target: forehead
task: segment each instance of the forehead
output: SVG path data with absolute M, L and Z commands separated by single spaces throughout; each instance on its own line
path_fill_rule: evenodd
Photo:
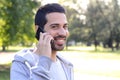
M 64 13 L 52 12 L 54 13 L 50 13 L 46 15 L 47 23 L 52 24 L 56 23 L 61 24 L 66 24 L 67 23 L 67 19 L 65 14 Z

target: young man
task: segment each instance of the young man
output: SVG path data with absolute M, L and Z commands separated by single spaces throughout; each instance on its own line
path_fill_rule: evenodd
M 10 76 L 11 80 L 73 80 L 73 65 L 69 62 L 62 58 L 57 52 L 63 50 L 64 46 L 65 46 L 66 40 L 69 34 L 68 27 L 68 23 L 66 17 L 64 8 L 60 5 L 56 3 L 51 3 L 53 4 L 48 4 L 44 6 L 43 6 L 38 10 L 36 15 L 35 18 L 35 22 L 36 38 L 38 39 L 38 43 L 36 47 L 36 49 L 30 50 L 32 49 L 27 49 L 19 51 L 15 56 L 11 67 L 11 74 Z

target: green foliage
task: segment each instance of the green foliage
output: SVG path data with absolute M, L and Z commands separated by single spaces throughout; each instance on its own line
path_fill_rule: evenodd
M 80 20 L 78 16 L 79 12 L 78 11 L 74 9 L 69 7 L 70 6 L 65 6 L 67 12 L 66 16 L 67 15 L 68 20 L 69 24 L 69 28 L 70 34 L 68 41 L 73 40 L 75 40 L 77 42 L 81 40 L 82 39 L 80 35 L 82 34 L 81 31 L 82 29 L 80 28 L 83 28 L 83 22 L 81 21 Z M 84 35 L 84 34 L 83 33 L 83 35 Z
M 86 14 L 87 19 L 86 20 L 87 25 L 86 23 L 87 26 L 86 27 L 90 28 L 89 35 L 88 33 L 89 37 L 88 39 L 91 40 L 96 40 L 100 37 L 97 35 L 100 35 L 100 32 L 107 26 L 103 25 L 104 21 L 104 19 L 103 14 L 102 14 L 100 9 L 98 9 L 102 7 L 103 7 L 103 9 L 105 8 L 102 6 L 105 6 L 105 3 L 102 1 L 98 1 L 98 4 L 96 1 L 92 1 L 92 0 L 91 1 L 88 6 Z M 101 5 L 98 5 L 99 4 Z
M 67 15 L 69 23 L 70 36 L 68 40 L 75 40 L 77 42 L 91 42 L 95 44 L 95 47 L 98 42 L 103 42 L 103 44 L 107 45 L 107 46 L 112 48 L 112 50 L 114 46 L 115 47 L 119 48 L 120 38 L 120 6 L 118 0 L 113 0 L 106 2 L 108 1 L 102 0 L 89 0 L 89 2 L 87 6 L 87 9 L 85 10 L 80 6 L 83 5 L 78 2 L 80 1 L 74 0 L 63 0 L 62 2 L 68 3 L 72 4 L 70 5 L 65 4 L 70 7 L 66 7 L 68 12 Z M 81 17 L 82 15 L 84 18 L 84 19 Z M 116 44 L 115 45 L 115 46 L 112 45 Z M 70 6 L 73 5 L 72 7 Z
M 113 50 L 113 47 L 117 47 L 119 46 L 120 39 L 118 34 L 116 34 L 116 29 L 118 29 L 120 26 L 119 22 L 120 20 L 119 21 L 120 15 L 119 17 L 120 12 L 120 8 L 118 7 L 120 7 L 117 0 L 113 0 L 107 4 L 103 1 L 99 0 L 90 0 L 90 3 L 88 7 L 86 15 L 87 17 L 87 27 L 91 28 L 92 31 L 90 33 L 90 37 L 89 35 L 90 40 L 99 41 L 103 41 L 103 43 L 106 39 L 107 40 L 109 41 L 104 43 L 109 45 L 108 46 L 112 48 Z M 115 41 L 116 45 L 114 46 L 113 45 Z M 119 30 L 117 32 L 120 33 Z M 115 38 L 116 36 L 116 40 Z
M 14 45 L 22 43 L 22 44 L 26 44 L 26 45 L 30 44 L 30 40 L 31 41 L 33 42 L 34 40 L 34 36 L 33 25 L 34 19 L 33 21 L 34 12 L 33 12 L 38 5 L 37 2 L 36 2 L 33 0 L 2 0 L 0 4 L 1 4 L 0 9 L 1 7 L 0 13 L 1 11 L 0 16 L 0 20 L 2 20 L 2 22 L 6 23 L 2 25 L 0 25 L 0 31 L 2 34 L 0 36 L 0 41 L 3 43 L 0 45 L 5 46 Z

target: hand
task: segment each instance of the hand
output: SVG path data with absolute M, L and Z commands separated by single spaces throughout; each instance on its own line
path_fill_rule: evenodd
M 50 43 L 53 38 L 49 33 L 40 33 L 40 36 L 39 41 L 37 45 L 37 48 L 34 53 L 39 55 L 46 56 L 50 58 L 51 58 L 52 51 L 51 50 L 51 44 Z

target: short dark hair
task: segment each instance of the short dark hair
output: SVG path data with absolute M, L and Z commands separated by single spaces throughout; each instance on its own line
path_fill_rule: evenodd
M 52 4 L 47 4 L 39 8 L 35 16 L 35 25 L 37 25 L 43 29 L 45 24 L 47 23 L 46 15 L 49 13 L 55 12 L 64 13 L 65 13 L 65 9 L 59 4 L 55 3 L 50 3 Z

